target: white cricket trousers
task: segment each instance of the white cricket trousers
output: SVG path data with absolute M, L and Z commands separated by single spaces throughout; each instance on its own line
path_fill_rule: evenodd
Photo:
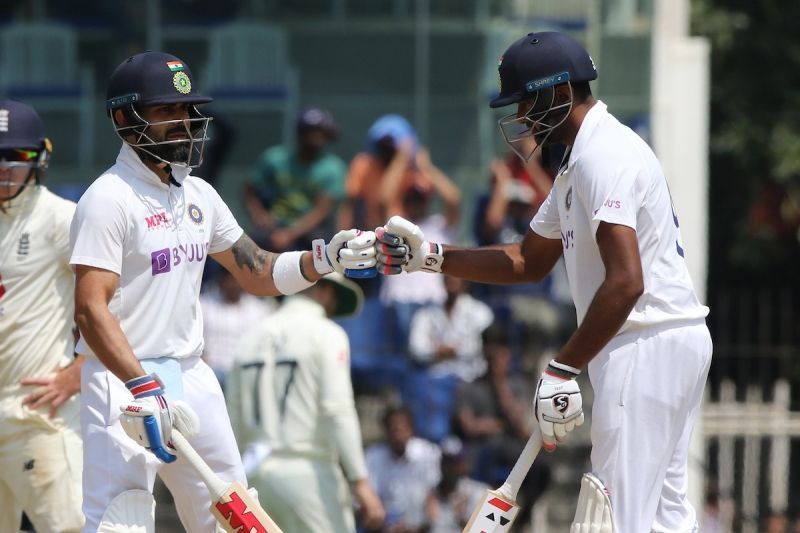
M 688 448 L 692 430 L 698 415 L 711 360 L 712 342 L 703 319 L 643 328 L 617 335 L 590 363 L 588 369 L 595 395 L 592 411 L 591 439 L 592 443 L 591 463 L 593 471 L 605 484 L 609 490 L 618 533 L 689 533 L 696 530 L 696 513 L 687 498 L 687 474 Z
M 339 465 L 334 462 L 295 456 L 288 454 L 277 454 L 267 457 L 255 474 L 251 473 L 250 480 L 253 487 L 257 489 L 262 504 L 281 529 L 288 533 L 351 533 L 355 531 L 355 525 L 350 490 Z
M 193 533 L 213 533 L 216 529 L 216 523 L 209 510 L 211 502 L 209 493 L 191 466 L 179 459 L 171 464 L 164 464 L 126 435 L 119 422 L 120 405 L 131 400 L 130 393 L 121 381 L 108 371 L 97 359 L 91 358 L 82 366 L 81 427 L 84 445 L 83 504 L 86 521 L 84 533 L 96 532 L 104 512 L 114 497 L 127 490 L 142 489 L 152 492 L 156 473 L 160 476 L 172 494 L 181 521 L 185 529 Z M 238 481 L 246 486 L 246 480 L 221 389 L 213 372 L 198 356 L 180 360 L 183 398 L 200 417 L 200 433 L 189 441 L 214 472 L 226 481 Z

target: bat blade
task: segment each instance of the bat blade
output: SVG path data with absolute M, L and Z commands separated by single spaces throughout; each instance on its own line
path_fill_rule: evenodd
M 258 501 L 239 482 L 229 483 L 221 497 L 212 503 L 210 510 L 221 526 L 229 533 L 282 533 L 282 531 L 266 513 L 261 507 Z
M 182 434 L 178 431 L 173 429 L 172 433 L 171 444 L 179 453 L 181 458 L 190 464 L 197 472 L 209 491 L 212 503 L 210 507 L 211 513 L 223 529 L 228 533 L 284 533 L 280 529 L 261 506 L 256 497 L 238 482 L 227 483 L 218 477 L 198 454 Z
M 501 495 L 498 491 L 492 490 L 487 490 L 483 500 L 473 513 L 465 527 L 462 533 L 505 533 L 510 531 L 520 509 L 519 505 L 514 500 Z

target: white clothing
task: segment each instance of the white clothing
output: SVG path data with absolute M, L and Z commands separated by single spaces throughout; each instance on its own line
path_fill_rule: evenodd
M 163 463 L 128 436 L 119 423 L 120 405 L 130 400 L 130 393 L 122 382 L 106 369 L 98 359 L 90 358 L 82 368 L 82 397 L 81 426 L 84 442 L 84 462 L 87 466 L 83 478 L 83 507 L 86 518 L 85 533 L 95 533 L 103 513 L 113 498 L 126 490 L 137 489 L 152 491 L 156 473 L 160 476 L 172 494 L 181 521 L 186 530 L 195 533 L 215 533 L 217 523 L 209 511 L 211 500 L 207 489 L 193 468 L 181 459 L 169 464 Z M 179 358 L 183 398 L 201 418 L 200 433 L 188 440 L 219 477 L 228 482 L 237 481 L 246 486 L 246 481 L 220 386 L 212 370 L 199 357 Z
M 425 503 L 428 492 L 439 483 L 441 474 L 440 465 L 441 452 L 438 445 L 417 437 L 412 437 L 406 444 L 405 454 L 399 458 L 395 456 L 387 444 L 378 444 L 368 447 L 366 454 L 367 467 L 371 482 L 384 505 L 387 514 L 386 521 L 387 525 L 401 522 L 410 528 L 419 527 L 425 523 Z
M 68 264 L 69 248 L 69 226 L 75 207 L 74 203 L 56 196 L 44 187 L 28 185 L 5 211 L 0 210 L 0 531 L 17 531 L 23 508 L 37 530 L 43 532 L 78 532 L 83 526 L 80 491 L 82 470 L 78 412 L 78 396 L 73 396 L 60 406 L 55 417 L 49 418 L 50 404 L 34 410 L 21 403 L 36 387 L 19 385 L 22 377 L 39 377 L 52 374 L 73 361 L 74 278 Z
M 69 225 L 75 210 L 75 204 L 52 193 L 43 186 L 28 186 L 5 213 L 0 209 L 0 388 L 16 385 L 22 377 L 47 375 L 68 364 L 73 360 L 74 277 L 69 267 Z
M 687 323 L 669 323 L 618 335 L 589 363 L 588 370 L 595 396 L 592 408 L 592 470 L 608 488 L 619 533 L 636 533 L 653 531 L 657 533 L 693 533 L 697 516 L 687 497 L 687 461 L 690 436 L 699 412 L 703 390 L 710 366 L 712 349 L 710 336 L 703 319 L 695 319 Z
M 383 277 L 380 292 L 381 302 L 387 305 L 393 302 L 423 304 L 444 302 L 446 298 L 446 293 L 442 276 L 432 276 L 428 273 L 423 272 L 403 273 L 396 275 Z M 423 232 L 427 241 L 441 243 L 451 243 L 455 241 L 455 229 L 448 227 L 446 217 L 440 214 L 432 214 L 417 224 Z
M 347 480 L 354 481 L 367 477 L 350 375 L 350 347 L 346 333 L 340 326 L 326 317 L 323 307 L 302 294 L 287 297 L 282 307 L 245 338 L 237 351 L 236 366 L 229 376 L 230 384 L 228 398 L 236 432 L 243 449 L 252 442 L 265 442 L 276 453 L 342 464 Z
M 226 373 L 232 368 L 236 354 L 237 344 L 241 341 L 242 335 L 253 330 L 271 312 L 272 300 L 262 299 L 246 293 L 242 294 L 238 302 L 230 303 L 225 301 L 218 290 L 211 290 L 200 295 L 200 302 L 202 310 L 204 339 L 203 359 L 216 371 Z
M 236 364 L 229 376 L 227 391 L 233 421 L 241 447 L 251 450 L 266 446 L 271 452 L 250 475 L 250 480 L 262 498 L 262 503 L 283 531 L 344 533 L 355 531 L 355 523 L 347 480 L 356 481 L 367 477 L 359 424 L 354 402 L 350 373 L 350 352 L 349 341 L 343 329 L 327 317 L 322 306 L 305 295 L 288 296 L 280 308 L 246 337 L 237 350 Z
M 609 489 L 618 533 L 666 532 L 688 533 L 694 530 L 697 515 L 686 497 L 687 481 L 688 442 L 698 412 L 711 358 L 711 340 L 704 319 L 709 309 L 698 302 L 683 256 L 680 233 L 666 180 L 656 156 L 644 141 L 609 114 L 603 102 L 598 102 L 585 114 L 566 166 L 560 170 L 550 194 L 530 224 L 533 231 L 547 238 L 561 238 L 571 292 L 580 325 L 606 274 L 595 235 L 601 222 L 625 225 L 636 231 L 645 289 L 621 329 L 587 366 L 595 395 L 592 410 L 592 470 Z
M 482 351 L 482 332 L 494 321 L 494 314 L 487 305 L 467 294 L 460 294 L 457 299 L 450 314 L 443 306 L 430 306 L 417 310 L 412 319 L 409 338 L 409 347 L 412 357 L 421 363 L 432 364 L 429 369 L 431 376 L 443 376 L 454 375 L 466 382 L 470 382 L 484 373 L 486 369 L 486 363 Z M 449 346 L 455 350 L 457 358 L 433 363 L 436 350 L 439 346 Z
M 580 128 L 565 169 L 561 169 L 547 198 L 531 222 L 531 228 L 543 237 L 562 240 L 565 263 L 571 291 L 580 325 L 595 294 L 605 277 L 605 270 L 596 240 L 596 232 L 601 222 L 625 225 L 636 230 L 643 270 L 644 290 L 621 330 L 679 320 L 706 317 L 709 309 L 699 303 L 684 259 L 678 220 L 673 208 L 667 182 L 659 163 L 649 146 L 629 128 L 608 113 L 605 104 L 597 102 L 586 115 Z
M 199 303 L 201 277 L 207 255 L 228 250 L 244 233 L 214 189 L 201 179 L 190 176 L 186 167 L 172 167 L 173 184 L 164 184 L 126 143 L 122 146 L 116 164 L 97 179 L 80 199 L 70 231 L 72 250 L 70 264 L 96 267 L 119 274 L 119 285 L 107 307 L 118 321 L 135 355 L 145 363 L 158 364 L 167 397 L 185 400 L 201 418 L 200 434 L 190 440 L 200 456 L 222 480 L 247 483 L 219 384 L 212 370 L 199 358 L 203 348 L 202 314 Z M 215 532 L 215 521 L 208 511 L 210 496 L 193 469 L 181 460 L 165 465 L 126 434 L 119 423 L 119 407 L 132 397 L 124 384 L 98 361 L 84 340 L 78 343 L 77 352 L 91 356 L 82 369 L 81 426 L 84 443 L 85 476 L 83 481 L 85 532 L 94 532 L 110 500 L 127 489 L 151 490 L 157 471 L 172 492 L 183 527 L 192 532 Z
M 109 305 L 109 310 L 118 320 L 134 352 L 139 359 L 162 357 L 182 358 L 201 355 L 203 348 L 202 313 L 198 302 L 203 269 L 208 255 L 228 250 L 244 232 L 215 190 L 203 180 L 186 174 L 185 169 L 175 167 L 172 174 L 180 185 L 164 184 L 139 158 L 133 149 L 124 143 L 115 164 L 95 181 L 80 199 L 70 232 L 72 247 L 70 263 L 97 267 L 119 274 L 119 285 Z M 94 355 L 87 343 L 82 338 L 77 347 L 78 354 Z

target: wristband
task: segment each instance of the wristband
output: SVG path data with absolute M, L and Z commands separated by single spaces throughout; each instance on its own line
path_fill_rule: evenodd
M 125 385 L 131 393 L 135 399 L 151 396 L 164 395 L 164 389 L 163 384 L 156 374 L 149 374 L 126 381 Z
M 544 372 L 545 373 L 551 376 L 565 381 L 577 378 L 577 377 L 581 372 L 580 370 L 565 364 L 557 362 L 553 358 L 549 363 Z
M 307 280 L 301 271 L 300 264 L 302 257 L 305 252 L 297 251 L 280 253 L 274 264 L 273 271 L 273 281 L 280 294 L 289 295 L 302 291 L 314 285 L 314 282 Z

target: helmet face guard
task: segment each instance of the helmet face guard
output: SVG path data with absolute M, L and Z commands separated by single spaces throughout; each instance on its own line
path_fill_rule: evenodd
M 132 104 L 128 109 L 121 109 L 131 124 L 123 126 L 118 124 L 112 112 L 111 116 L 115 131 L 122 140 L 132 147 L 145 153 L 159 161 L 172 165 L 184 166 L 188 168 L 196 168 L 202 164 L 205 143 L 209 140 L 208 133 L 208 127 L 212 118 L 202 114 L 194 104 L 189 104 L 189 118 L 154 122 L 146 121 Z M 164 127 L 165 138 L 160 139 L 155 138 L 151 130 L 152 126 Z M 185 132 L 188 137 L 172 139 L 168 138 L 170 133 L 177 130 Z
M 522 101 L 532 101 L 531 106 L 523 116 L 513 113 L 498 119 L 498 125 L 506 143 L 521 159 L 528 163 L 538 148 L 547 144 L 553 131 L 565 122 L 572 109 L 574 98 L 571 85 L 567 83 L 570 91 L 570 97 L 567 102 L 559 104 L 555 102 L 556 91 L 554 86 L 544 87 L 536 91 L 531 99 Z M 532 138 L 535 142 L 531 143 Z

